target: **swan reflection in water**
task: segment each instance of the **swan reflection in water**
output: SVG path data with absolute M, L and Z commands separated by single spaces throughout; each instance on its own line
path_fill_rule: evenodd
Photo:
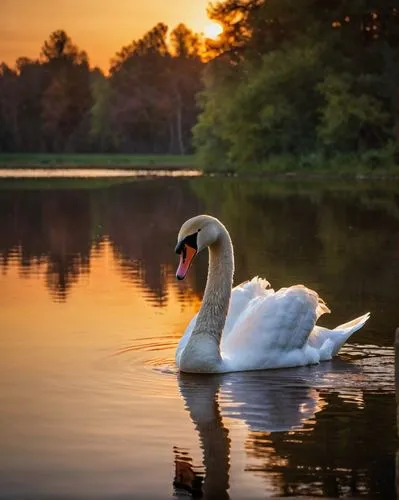
M 245 423 L 250 431 L 259 432 L 278 432 L 299 429 L 327 404 L 321 397 L 317 388 L 327 388 L 339 392 L 343 380 L 359 372 L 359 367 L 340 359 L 318 365 L 292 369 L 243 372 L 218 375 L 197 375 L 178 373 L 179 389 L 191 418 L 198 432 L 203 456 L 203 464 L 204 474 L 194 467 L 188 452 L 181 448 L 175 447 L 175 473 L 174 484 L 177 494 L 182 490 L 188 491 L 194 498 L 229 500 L 230 439 L 229 432 L 222 421 L 222 413 L 230 418 L 236 418 Z

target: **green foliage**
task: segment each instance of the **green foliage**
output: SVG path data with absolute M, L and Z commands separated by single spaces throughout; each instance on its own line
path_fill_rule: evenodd
M 198 95 L 198 103 L 203 109 L 198 121 L 193 130 L 193 135 L 194 145 L 197 149 L 197 155 L 200 165 L 206 170 L 228 170 L 230 166 L 227 153 L 229 148 L 229 143 L 223 135 L 226 121 L 225 116 L 226 110 L 232 101 L 232 96 L 230 92 L 234 92 L 234 86 L 229 84 L 227 75 L 222 74 L 225 68 L 218 68 L 223 71 L 220 76 L 224 81 L 223 85 L 216 85 L 210 80 L 211 74 L 209 71 L 205 72 L 205 83 L 206 89 L 213 88 L 213 92 L 204 91 Z
M 347 73 L 333 74 L 327 76 L 324 81 L 316 86 L 326 101 L 321 109 L 321 118 L 318 130 L 319 137 L 326 146 L 338 147 L 342 150 L 367 150 L 370 143 L 380 146 L 385 142 L 387 129 L 390 116 L 387 110 L 384 110 L 382 102 L 372 95 L 365 93 L 356 94 L 354 88 L 359 86 L 358 79 Z
M 225 79 L 213 80 L 207 84 L 203 97 L 204 109 L 194 130 L 195 141 L 202 159 L 208 164 L 223 151 L 228 163 L 237 166 L 261 162 L 264 158 L 274 154 L 303 153 L 309 150 L 315 141 L 315 126 L 317 115 L 317 108 L 309 106 L 309 102 L 318 102 L 320 98 L 315 90 L 315 86 L 322 76 L 322 68 L 320 62 L 322 46 L 311 46 L 305 42 L 300 46 L 284 48 L 264 55 L 258 64 L 247 63 L 242 65 L 242 77 L 238 82 L 234 81 L 227 89 Z
M 396 97 L 399 91 L 399 12 L 386 2 L 372 9 L 366 0 L 348 3 L 343 1 L 323 2 L 312 0 L 226 0 L 210 8 L 210 15 L 224 25 L 225 32 L 216 45 L 210 48 L 218 56 L 217 63 L 209 64 L 205 86 L 200 101 L 202 112 L 194 129 L 195 143 L 199 162 L 205 169 L 254 170 L 285 170 L 334 166 L 334 157 L 351 154 L 356 158 L 354 164 L 371 163 L 375 166 L 386 161 L 368 161 L 367 152 L 374 151 L 371 157 L 380 157 L 376 150 L 391 150 L 386 146 L 394 142 L 399 151 L 399 105 Z

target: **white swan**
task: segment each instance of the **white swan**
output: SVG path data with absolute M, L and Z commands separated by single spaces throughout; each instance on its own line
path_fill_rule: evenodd
M 209 264 L 207 282 L 200 311 L 192 319 L 178 345 L 176 352 L 176 364 L 180 371 L 195 373 L 218 373 L 301 366 L 331 359 L 350 336 L 366 323 L 369 313 L 331 330 L 315 325 L 319 316 L 330 311 L 318 294 L 302 285 L 297 285 L 274 291 L 266 280 L 257 277 L 232 289 L 234 266 L 233 246 L 228 231 L 218 219 L 207 215 L 199 215 L 186 221 L 179 231 L 176 252 L 181 256 L 176 276 L 179 280 L 184 278 L 196 254 L 205 248 L 209 247 Z

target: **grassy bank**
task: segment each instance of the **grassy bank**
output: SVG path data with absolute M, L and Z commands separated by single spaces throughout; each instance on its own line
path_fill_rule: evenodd
M 107 168 L 149 169 L 180 169 L 195 168 L 193 155 L 152 155 L 106 154 L 17 154 L 0 154 L 0 168 Z

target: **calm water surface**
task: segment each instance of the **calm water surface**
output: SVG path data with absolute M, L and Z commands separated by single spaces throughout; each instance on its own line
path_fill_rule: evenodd
M 395 456 L 397 451 L 393 335 L 398 325 L 399 241 L 399 186 L 381 183 L 247 180 L 219 177 L 118 180 L 0 180 L 0 499 L 23 499 L 163 499 L 203 495 L 207 499 L 260 499 L 291 495 L 302 496 L 395 498 L 396 486 Z M 373 316 L 365 328 L 356 333 L 334 361 L 301 369 L 208 376 L 183 376 L 176 373 L 173 351 L 189 320 L 199 307 L 206 277 L 207 255 L 199 256 L 186 282 L 175 282 L 175 238 L 182 221 L 203 211 L 221 218 L 231 232 L 236 251 L 236 284 L 256 274 L 267 277 L 275 288 L 301 282 L 317 289 L 333 311 L 320 322 L 331 327 L 370 310 Z

